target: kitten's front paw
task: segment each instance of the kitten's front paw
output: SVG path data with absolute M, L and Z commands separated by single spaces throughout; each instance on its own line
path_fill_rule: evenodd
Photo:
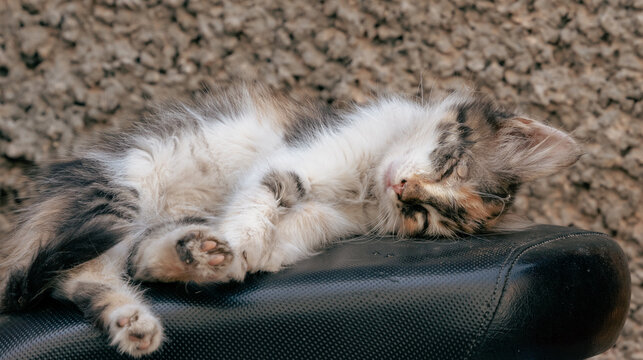
M 198 282 L 226 281 L 232 279 L 242 279 L 245 272 L 245 268 L 226 242 L 210 234 L 206 231 L 196 230 L 192 230 L 187 233 L 176 242 L 176 251 L 179 258 L 189 269 L 191 275 L 190 280 Z
M 119 307 L 110 314 L 109 332 L 112 345 L 117 346 L 119 351 L 130 355 L 134 357 L 138 357 L 155 351 L 160 345 L 163 338 L 163 331 L 160 322 L 144 306 L 131 304 Z

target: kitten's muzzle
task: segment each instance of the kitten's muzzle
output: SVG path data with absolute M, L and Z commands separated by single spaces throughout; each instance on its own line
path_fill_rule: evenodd
M 391 188 L 400 200 L 402 194 L 406 186 L 407 180 L 403 179 L 398 183 L 394 183 L 394 175 L 393 175 L 395 171 L 393 162 L 388 167 L 384 177 L 385 177 L 384 181 L 385 181 L 386 188 Z
M 398 200 L 405 203 L 415 203 L 422 200 L 422 199 L 426 198 L 426 193 L 421 182 L 417 179 L 413 178 L 408 180 L 402 179 L 400 183 L 392 186 L 391 187 L 397 195 Z

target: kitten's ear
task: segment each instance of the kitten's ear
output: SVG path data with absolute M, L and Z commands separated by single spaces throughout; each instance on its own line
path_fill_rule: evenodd
M 527 181 L 551 174 L 560 169 L 571 165 L 576 162 L 582 153 L 580 148 L 574 139 L 564 132 L 536 121 L 519 117 L 508 120 L 500 130 L 503 152 L 512 169 L 523 181 Z

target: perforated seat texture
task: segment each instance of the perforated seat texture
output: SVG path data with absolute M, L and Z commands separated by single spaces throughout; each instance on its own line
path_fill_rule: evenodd
M 528 230 L 511 234 L 477 236 L 453 241 L 405 240 L 375 237 L 344 242 L 278 273 L 252 275 L 243 283 L 204 286 L 171 284 L 150 284 L 146 296 L 153 309 L 161 318 L 166 330 L 166 341 L 162 348 L 147 359 L 506 359 L 582 359 L 604 351 L 614 343 L 624 323 L 629 306 L 630 282 L 625 255 L 607 235 L 570 228 L 540 225 Z M 122 358 L 73 306 L 52 301 L 41 309 L 27 313 L 0 315 L 0 359 L 117 359 Z

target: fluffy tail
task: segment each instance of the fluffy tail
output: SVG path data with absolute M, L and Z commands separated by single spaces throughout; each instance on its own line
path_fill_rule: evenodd
M 99 256 L 120 241 L 124 234 L 113 229 L 95 228 L 93 229 L 81 229 L 71 237 L 64 239 L 57 239 L 40 248 L 26 268 L 18 268 L 10 271 L 6 280 L 4 292 L 0 309 L 7 312 L 23 310 L 35 306 L 51 289 L 52 284 L 56 277 L 65 271 Z
M 25 214 L 15 232 L 2 246 L 0 252 L 4 253 L 3 263 L 0 267 L 0 312 L 14 311 L 32 307 L 50 291 L 58 276 L 68 270 L 99 256 L 125 238 L 129 225 L 138 213 L 137 200 L 138 194 L 131 189 L 115 186 L 106 176 L 103 170 L 97 162 L 84 159 L 55 164 L 45 169 L 38 184 L 41 190 L 38 200 Z

